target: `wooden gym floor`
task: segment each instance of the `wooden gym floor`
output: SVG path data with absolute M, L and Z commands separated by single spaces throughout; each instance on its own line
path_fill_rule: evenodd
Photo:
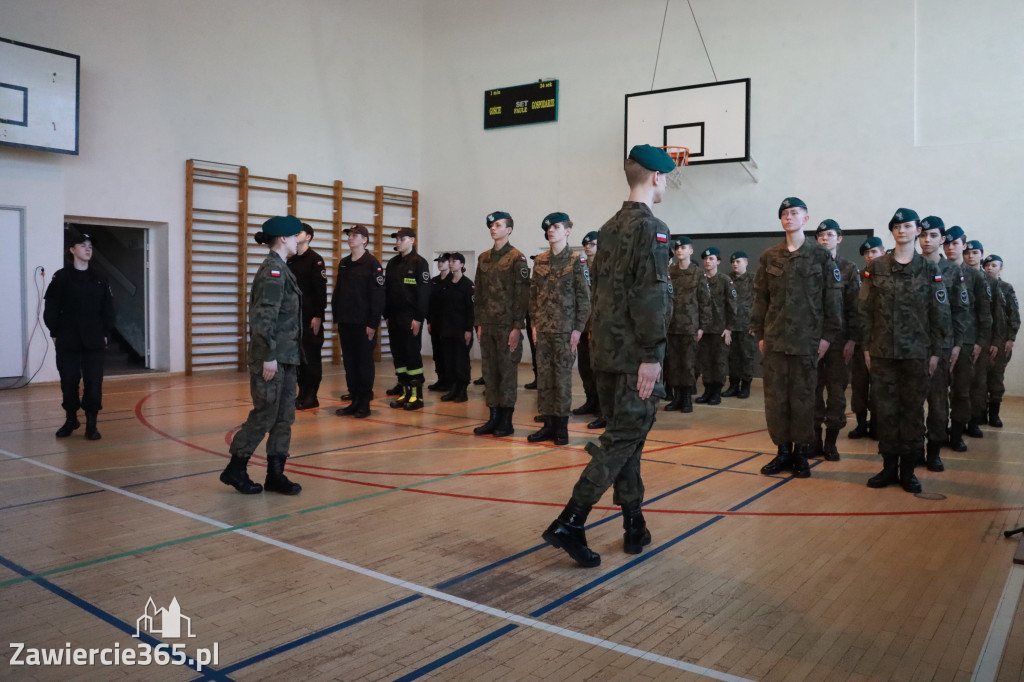
M 53 437 L 62 420 L 56 384 L 0 393 L 0 677 L 7 679 L 92 679 L 587 680 L 1021 680 L 1024 676 L 1024 607 L 1020 600 L 1021 571 L 1011 563 L 1019 542 L 1001 532 L 1024 524 L 1024 399 L 1004 402 L 1005 429 L 990 429 L 962 455 L 943 450 L 946 473 L 919 472 L 925 494 L 868 489 L 864 482 L 880 468 L 874 441 L 841 439 L 841 462 L 816 461 L 808 481 L 758 475 L 774 451 L 765 429 L 759 380 L 749 401 L 730 399 L 687 415 L 660 412 L 645 452 L 646 516 L 655 541 L 638 557 L 621 553 L 621 519 L 608 493 L 591 515 L 587 538 L 603 560 L 597 569 L 580 569 L 539 535 L 563 505 L 587 457 L 582 445 L 596 435 L 573 417 L 570 447 L 528 444 L 536 393 L 521 389 L 514 438 L 473 437 L 486 412 L 477 386 L 466 404 L 443 403 L 431 392 L 426 409 L 411 413 L 388 409 L 382 393 L 394 380 L 380 363 L 373 417 L 361 420 L 333 415 L 344 383 L 340 368 L 327 366 L 320 408 L 297 415 L 287 473 L 305 487 L 300 496 L 242 496 L 218 481 L 230 436 L 250 408 L 247 377 L 238 373 L 138 376 L 106 380 L 100 441 Z M 216 645 L 216 664 L 149 666 L 14 665 L 16 642 L 28 649 L 127 649 L 180 642 L 191 659 Z M 134 635 L 150 598 L 159 609 L 176 599 L 194 637 Z M 262 481 L 262 459 L 249 470 Z

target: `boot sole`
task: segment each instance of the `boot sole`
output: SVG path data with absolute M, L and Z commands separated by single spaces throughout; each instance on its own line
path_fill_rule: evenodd
M 597 559 L 580 558 L 573 554 L 570 550 L 563 546 L 556 534 L 545 531 L 542 535 L 542 539 L 550 545 L 564 551 L 579 565 L 586 568 L 596 567 L 600 565 L 600 555 L 595 555 Z
M 242 489 L 239 484 L 226 478 L 222 472 L 219 480 L 226 485 L 233 488 L 238 492 L 246 495 L 259 494 L 263 492 L 263 487 L 253 481 L 253 488 L 249 489 Z

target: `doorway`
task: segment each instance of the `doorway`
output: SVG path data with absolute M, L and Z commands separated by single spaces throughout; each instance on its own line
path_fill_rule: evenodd
M 70 255 L 68 251 L 72 239 L 80 234 L 87 234 L 92 238 L 93 256 L 90 266 L 106 279 L 113 295 L 116 317 L 115 328 L 106 350 L 104 375 L 111 376 L 148 372 L 152 366 L 149 338 L 148 302 L 149 280 L 149 230 L 137 227 L 67 222 L 65 226 L 64 237 L 65 267 L 72 267 Z

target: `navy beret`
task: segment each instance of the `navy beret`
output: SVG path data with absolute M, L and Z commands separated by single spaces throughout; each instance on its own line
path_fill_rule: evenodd
M 669 173 L 673 171 L 677 168 L 677 164 L 667 152 L 663 149 L 644 144 L 634 146 L 630 151 L 629 158 L 635 161 L 645 168 L 649 170 L 665 173 Z

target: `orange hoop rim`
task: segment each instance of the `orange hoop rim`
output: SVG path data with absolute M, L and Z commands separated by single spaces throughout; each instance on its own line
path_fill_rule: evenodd
M 690 151 L 688 147 L 682 146 L 662 146 L 661 148 L 676 162 L 677 168 L 688 164 L 689 153 Z

